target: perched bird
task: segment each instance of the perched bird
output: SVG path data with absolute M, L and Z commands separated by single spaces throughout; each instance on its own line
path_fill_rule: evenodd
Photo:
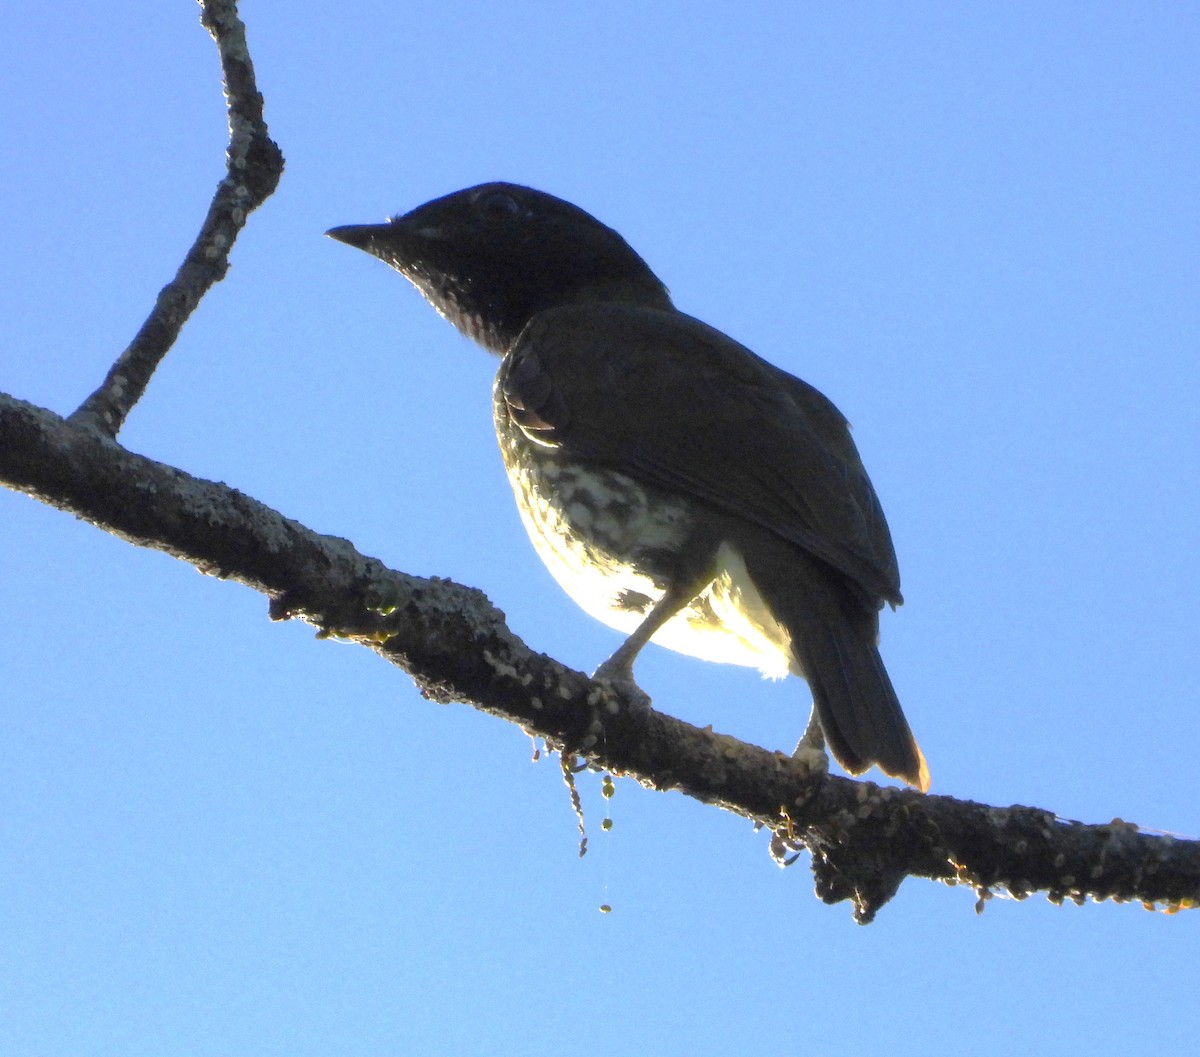
M 824 741 L 847 772 L 861 773 L 872 765 L 925 791 L 929 775 L 877 649 L 880 608 L 902 603 L 896 559 L 884 515 L 840 411 L 816 389 L 768 363 L 727 336 L 674 308 L 665 286 L 619 234 L 569 202 L 517 184 L 488 183 L 437 199 L 383 224 L 336 227 L 328 235 L 373 255 L 400 271 L 454 327 L 502 358 L 494 389 L 494 418 L 501 452 L 524 524 L 538 552 L 559 583 L 586 611 L 629 636 L 595 674 L 634 693 L 633 661 L 648 640 L 703 659 L 752 666 L 776 678 L 790 672 L 808 680 L 815 705 L 808 742 Z

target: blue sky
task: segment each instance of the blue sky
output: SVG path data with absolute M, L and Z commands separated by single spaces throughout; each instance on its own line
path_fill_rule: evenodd
M 526 182 L 577 202 L 625 235 L 670 286 L 677 303 L 827 392 L 848 416 L 895 535 L 907 605 L 883 619 L 883 652 L 941 793 L 1198 836 L 1195 600 L 1200 591 L 1200 195 L 1196 8 L 1176 3 L 478 5 L 442 3 L 246 6 L 269 124 L 289 160 L 283 184 L 238 241 L 231 271 L 189 324 L 121 437 L 134 450 L 234 486 L 401 569 L 481 586 L 531 646 L 589 670 L 619 641 L 563 597 L 524 539 L 491 435 L 489 358 L 443 324 L 398 275 L 320 234 L 334 224 L 368 222 L 486 178 Z M 577 860 L 573 819 L 553 759 L 535 763 L 520 731 L 461 706 L 432 706 L 375 656 L 266 619 L 265 600 L 7 492 L 0 499 L 0 1054 L 434 1054 L 830 1052 L 1114 1053 L 1183 1051 L 1200 1031 L 1195 982 L 1200 916 L 995 900 L 977 917 L 971 893 L 910 881 L 869 929 L 815 900 L 804 863 L 780 872 L 747 822 L 620 782 L 606 836 L 597 779 L 581 781 L 593 851 Z M 193 3 L 138 0 L 116 17 L 97 5 L 21 5 L 6 14 L 6 282 L 0 286 L 0 389 L 67 413 L 97 384 L 179 262 L 221 173 L 225 131 L 216 60 Z M 771 747 L 790 748 L 808 716 L 806 688 L 647 649 L 638 675 L 661 709 Z

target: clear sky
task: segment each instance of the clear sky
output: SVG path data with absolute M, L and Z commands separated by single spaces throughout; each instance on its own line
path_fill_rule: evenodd
M 934 792 L 1200 836 L 1195 608 L 1200 589 L 1200 9 L 1188 3 L 459 3 L 246 4 L 267 119 L 288 160 L 283 184 L 236 244 L 231 271 L 189 324 L 121 437 L 134 450 L 238 488 L 407 572 L 448 577 L 483 588 L 531 646 L 590 671 L 619 641 L 563 597 L 522 536 L 489 423 L 492 362 L 439 319 L 397 274 L 321 234 L 332 225 L 370 221 L 487 178 L 524 182 L 573 200 L 622 232 L 666 281 L 678 304 L 822 389 L 847 413 L 896 538 L 907 605 L 883 618 L 883 654 L 930 763 Z M 995 900 L 977 917 L 971 892 L 910 880 L 870 928 L 815 899 L 805 863 L 779 871 L 749 823 L 684 799 L 619 782 L 607 836 L 596 777 L 580 781 L 593 848 L 583 862 L 555 759 L 535 763 L 520 731 L 462 706 L 432 706 L 372 654 L 267 621 L 265 600 L 10 493 L 0 493 L 0 1055 L 328 1055 L 865 1053 L 1110 1054 L 1186 1052 L 1200 1035 L 1200 915 Z M 189 0 L 138 0 L 121 5 L 17 3 L 6 12 L 0 389 L 67 413 L 97 384 L 183 256 L 222 172 L 225 131 L 215 52 Z M 647 649 L 638 674 L 659 708 L 772 748 L 790 748 L 808 716 L 807 689 Z

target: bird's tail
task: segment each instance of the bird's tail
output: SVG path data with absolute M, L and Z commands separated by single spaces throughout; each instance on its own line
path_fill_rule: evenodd
M 788 562 L 771 562 L 772 576 L 757 576 L 751 554 L 745 556 L 751 576 L 777 621 L 789 631 L 796 671 L 808 681 L 825 740 L 835 759 L 852 775 L 874 766 L 924 792 L 929 788 L 929 773 L 922 753 L 912 734 L 877 647 L 878 613 L 869 609 L 840 575 L 813 557 L 793 551 Z

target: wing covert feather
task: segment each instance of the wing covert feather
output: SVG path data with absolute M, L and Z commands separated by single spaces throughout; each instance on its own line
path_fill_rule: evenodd
M 506 357 L 499 382 L 514 420 L 538 443 L 559 446 L 576 456 L 605 463 L 664 488 L 695 497 L 766 528 L 829 563 L 849 578 L 872 604 L 901 603 L 896 559 L 884 516 L 841 412 L 817 390 L 767 362 L 715 329 L 684 314 L 617 304 L 586 304 L 543 311 L 528 324 Z

